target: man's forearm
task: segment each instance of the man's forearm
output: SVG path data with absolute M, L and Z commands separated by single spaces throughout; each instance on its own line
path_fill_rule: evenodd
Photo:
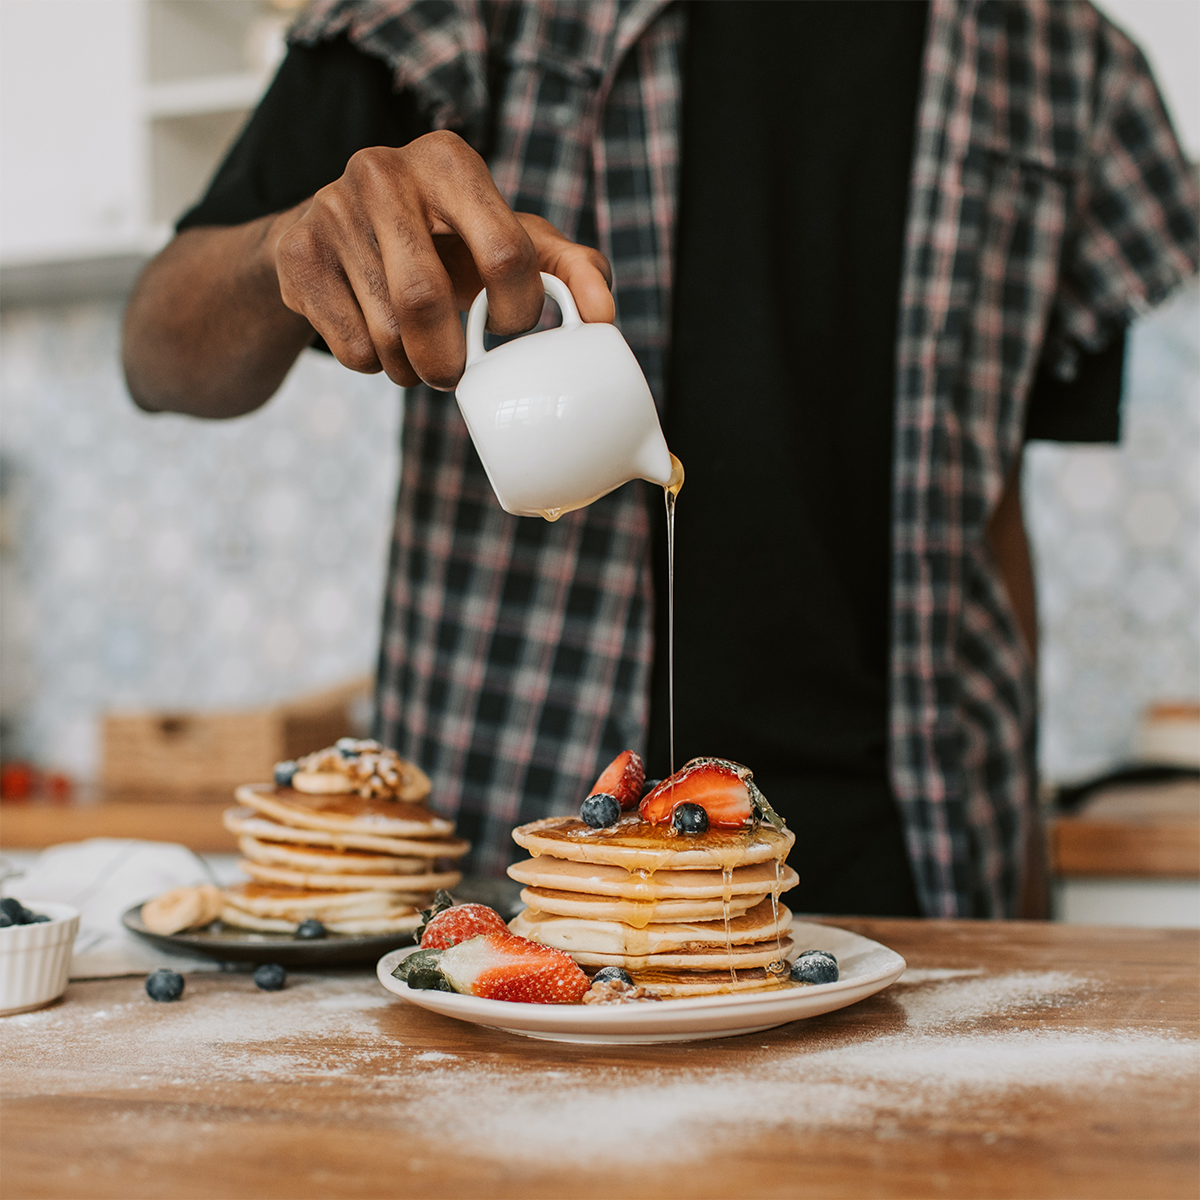
M 288 223 L 286 217 L 267 217 L 240 226 L 195 228 L 181 233 L 146 267 L 135 287 L 124 318 L 123 359 L 128 388 L 136 403 L 148 411 L 172 411 L 207 417 L 233 417 L 257 408 L 276 391 L 300 352 L 313 338 L 310 322 L 283 304 L 274 265 L 273 244 L 279 225 Z

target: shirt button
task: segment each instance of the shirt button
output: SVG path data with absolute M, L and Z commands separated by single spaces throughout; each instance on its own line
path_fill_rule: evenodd
M 560 128 L 564 128 L 571 124 L 574 120 L 575 115 L 573 107 L 568 104 L 562 104 L 554 107 L 550 113 L 550 118 L 553 124 Z

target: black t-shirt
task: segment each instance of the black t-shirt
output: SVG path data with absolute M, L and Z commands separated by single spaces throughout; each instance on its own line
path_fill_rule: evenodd
M 916 910 L 887 769 L 891 474 L 896 332 L 904 228 L 926 14 L 925 3 L 756 3 L 692 5 L 687 36 L 676 281 L 666 419 L 667 440 L 687 471 L 676 514 L 675 759 L 714 753 L 746 763 L 802 845 L 822 845 L 823 853 L 802 876 L 799 907 L 859 908 L 870 879 L 888 871 L 887 898 L 867 899 L 867 911 Z M 666 655 L 656 654 L 649 765 L 655 775 L 667 771 Z M 840 906 L 824 901 L 834 873 L 855 890 Z M 656 647 L 666 645 L 666 606 L 657 606 Z M 659 595 L 666 591 L 661 534 L 656 566 Z
M 678 506 L 676 572 L 676 758 L 713 753 L 745 761 L 806 849 L 802 884 L 789 902 L 801 910 L 914 914 L 918 911 L 887 773 L 891 459 L 896 328 L 904 225 L 926 12 L 923 2 L 707 3 L 690 5 L 685 56 L 680 212 L 666 432 L 688 475 Z M 200 203 L 183 217 L 178 228 L 238 223 L 289 207 L 340 176 L 350 155 L 368 145 L 401 145 L 428 130 L 410 97 L 394 93 L 389 68 L 339 39 L 314 47 L 294 47 Z M 1073 386 L 1040 375 L 1030 398 L 1028 435 L 1084 442 L 1116 438 L 1122 351 L 1120 345 L 1086 362 Z M 666 773 L 665 604 L 659 603 L 648 766 L 653 774 Z M 666 597 L 661 500 L 652 509 L 658 594 Z

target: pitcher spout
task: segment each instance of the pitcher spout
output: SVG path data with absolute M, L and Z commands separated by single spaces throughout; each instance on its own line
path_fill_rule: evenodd
M 654 429 L 637 454 L 637 476 L 647 481 L 666 488 L 672 484 L 676 465 L 678 461 L 669 451 L 657 422 Z M 682 483 L 682 467 L 679 467 L 680 481 Z

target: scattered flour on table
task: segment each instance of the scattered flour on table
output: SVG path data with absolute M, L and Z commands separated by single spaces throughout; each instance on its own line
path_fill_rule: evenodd
M 97 1010 L 72 997 L 53 1007 L 0 1020 L 0 1030 L 6 1065 L 15 1070 L 28 1053 L 31 1084 L 44 1071 L 54 1090 L 100 1086 L 126 1078 L 130 1063 L 137 1063 L 150 1079 L 170 1078 L 188 1082 L 211 1080 L 281 1081 L 296 1073 L 351 1073 L 383 1051 L 375 1014 L 392 1006 L 393 999 L 361 976 L 292 977 L 283 992 L 262 993 L 245 978 L 201 993 L 199 978 L 190 979 L 182 1001 L 156 1004 L 145 995 L 141 978 L 121 981 L 128 989 L 129 1000 Z M 329 1039 L 329 1050 L 313 1049 L 313 1040 Z M 386 1053 L 393 1053 L 397 1043 L 390 1039 Z
M 940 1028 L 950 1025 L 972 1024 L 991 1018 L 1022 1015 L 1034 1010 L 1057 1009 L 1087 988 L 1087 981 L 1065 972 L 1050 971 L 1037 973 L 1021 972 L 989 977 L 978 975 L 965 979 L 949 976 L 937 980 L 905 979 L 907 983 L 939 982 L 939 987 L 899 988 L 892 994 L 904 1010 L 907 1030 Z
M 1118 1032 L 1104 1035 L 988 1034 L 969 1039 L 944 1037 L 914 1039 L 882 1037 L 781 1060 L 746 1063 L 743 1069 L 660 1071 L 652 1081 L 622 1082 L 601 1089 L 580 1073 L 549 1081 L 477 1071 L 438 1072 L 426 1081 L 440 1112 L 470 1111 L 469 1129 L 463 1132 L 463 1151 L 502 1150 L 505 1155 L 537 1159 L 552 1153 L 577 1161 L 603 1159 L 617 1145 L 626 1159 L 692 1158 L 756 1131 L 843 1128 L 882 1131 L 952 1119 L 960 1129 L 977 1119 L 981 1131 L 990 1129 L 1002 1094 L 1011 1097 L 1015 1088 L 1067 1093 L 1080 1088 L 1110 1088 L 1138 1076 L 1183 1078 L 1197 1069 L 1194 1047 L 1168 1038 Z M 440 1120 L 423 1116 L 424 1132 L 430 1137 L 447 1135 Z
M 970 976 L 980 976 L 984 974 L 982 968 L 910 968 L 905 969 L 898 982 L 911 985 L 934 981 L 940 981 L 954 978 Z
M 651 1071 L 628 1065 L 636 1051 L 598 1049 L 583 1068 L 574 1052 L 546 1066 L 548 1043 L 530 1043 L 530 1066 L 518 1072 L 500 1062 L 404 1044 L 393 1000 L 362 975 L 294 978 L 281 993 L 258 993 L 244 981 L 192 987 L 181 1003 L 155 1005 L 129 980 L 129 1001 L 89 1007 L 84 999 L 0 1021 L 8 1091 L 31 1093 L 98 1092 L 155 1084 L 177 1088 L 181 1104 L 202 1094 L 220 1104 L 223 1084 L 257 1083 L 271 1089 L 271 1103 L 285 1105 L 322 1087 L 329 1120 L 382 1123 L 417 1142 L 431 1142 L 464 1155 L 544 1162 L 550 1157 L 577 1163 L 607 1159 L 615 1145 L 629 1162 L 695 1160 L 754 1130 L 853 1130 L 879 1138 L 921 1136 L 944 1119 L 991 1136 L 1011 1118 L 1013 1095 L 1023 1092 L 1047 1104 L 1083 1093 L 1106 1094 L 1141 1079 L 1178 1080 L 1182 1095 L 1200 1076 L 1198 1043 L 1181 1035 L 1117 1029 L 1090 1031 L 1054 1026 L 1055 1011 L 1085 1003 L 1099 985 L 1067 972 L 1016 972 L 990 977 L 946 968 L 912 972 L 886 994 L 893 1006 L 870 1023 L 810 1034 L 804 1021 L 768 1045 L 733 1038 L 722 1067 L 692 1067 L 688 1044 L 655 1050 L 674 1054 L 672 1065 Z

